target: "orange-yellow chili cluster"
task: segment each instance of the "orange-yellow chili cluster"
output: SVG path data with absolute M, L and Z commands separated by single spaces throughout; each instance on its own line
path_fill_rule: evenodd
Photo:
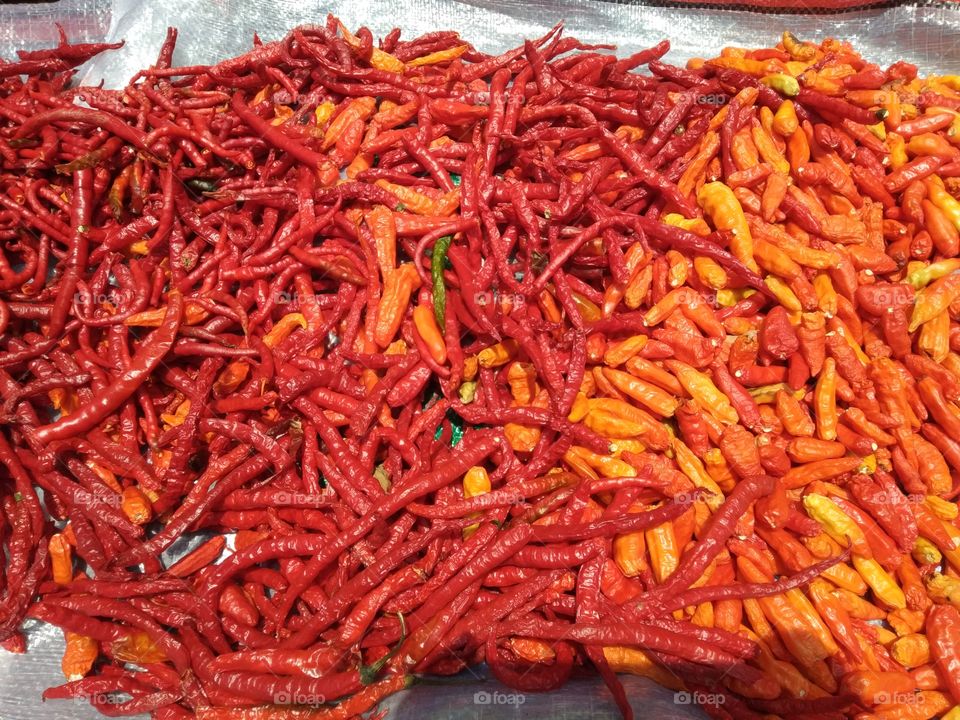
M 732 254 L 763 277 L 769 299 L 739 282 L 709 257 L 650 253 L 639 239 L 624 248 L 628 281 L 606 285 L 601 302 L 575 296 L 584 322 L 599 324 L 622 304 L 643 314 L 635 335 L 613 326 L 586 334 L 587 368 L 569 416 L 610 440 L 610 455 L 574 444 L 563 456 L 564 465 L 588 483 L 646 473 L 669 486 L 668 496 L 705 492 L 680 519 L 615 537 L 600 588 L 615 603 L 624 603 L 669 580 L 737 482 L 760 473 L 777 477 L 776 490 L 738 519 L 734 535 L 697 584 L 768 583 L 845 552 L 845 557 L 806 586 L 768 597 L 714 600 L 675 611 L 678 618 L 744 635 L 758 644 L 763 681 L 750 686 L 729 677 L 722 682 L 733 692 L 754 699 L 854 697 L 858 719 L 960 717 L 958 681 L 938 658 L 957 652 L 960 599 L 960 533 L 956 498 L 960 471 L 960 235 L 960 80 L 953 77 L 918 78 L 908 65 L 881 72 L 840 42 L 802 43 L 785 33 L 782 44 L 766 52 L 729 48 L 718 58 L 688 65 L 734 70 L 728 79 L 739 90 L 693 149 L 678 184 L 695 212 L 664 208 L 663 222 L 726 242 Z M 478 354 L 480 365 L 505 368 L 515 405 L 535 408 L 543 386 L 520 349 L 500 344 Z M 611 667 L 678 688 L 684 684 L 642 649 L 611 645 L 603 650 Z M 536 428 L 506 435 L 516 453 L 529 453 L 538 436 Z M 831 99 L 815 112 L 799 114 L 794 100 L 809 91 Z M 581 517 L 602 518 L 616 495 L 591 497 Z M 628 512 L 646 511 L 660 503 L 658 492 L 643 492 L 631 501 Z M 545 315 L 559 303 L 558 289 L 549 285 L 538 302 Z M 780 93 L 775 107 L 761 99 L 755 81 Z M 724 137 L 735 102 L 744 118 Z M 875 90 L 858 89 L 878 72 L 884 77 Z M 930 634 L 952 639 L 935 654 Z M 535 522 L 559 522 L 560 512 Z

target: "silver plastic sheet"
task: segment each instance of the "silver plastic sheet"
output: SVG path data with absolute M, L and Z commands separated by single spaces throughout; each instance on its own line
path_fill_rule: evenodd
M 327 12 L 333 12 L 352 28 L 365 24 L 378 36 L 399 25 L 407 38 L 430 30 L 454 28 L 483 51 L 496 52 L 516 46 L 522 38 L 540 35 L 560 19 L 565 20 L 566 32 L 586 42 L 615 44 L 624 55 L 669 38 L 673 47 L 667 59 L 677 62 L 714 53 L 726 45 L 769 46 L 787 28 L 800 38 L 818 39 L 831 36 L 849 40 L 869 58 L 883 65 L 902 59 L 917 64 L 923 72 L 960 73 L 960 5 L 949 3 L 922 6 L 908 5 L 824 14 L 764 13 L 714 8 L 653 7 L 592 0 L 411 0 L 379 3 L 375 0 L 335 0 L 325 3 L 302 0 L 212 0 L 62 0 L 58 3 L 0 6 L 0 55 L 11 56 L 16 49 L 41 47 L 56 41 L 55 21 L 62 23 L 72 40 L 127 39 L 125 48 L 92 61 L 82 74 L 85 82 L 105 81 L 108 86 L 121 86 L 134 71 L 152 63 L 169 24 L 181 29 L 175 59 L 179 63 L 209 63 L 248 50 L 255 32 L 265 41 L 281 37 L 295 24 L 323 22 Z
M 0 6 L 0 56 L 11 58 L 16 50 L 51 46 L 57 38 L 54 22 L 60 22 L 72 41 L 127 40 L 124 49 L 96 58 L 80 71 L 83 82 L 119 87 L 138 69 L 152 64 L 169 25 L 180 28 L 176 64 L 211 63 L 249 49 L 255 32 L 265 41 L 280 38 L 295 24 L 322 23 L 328 11 L 337 15 L 352 29 L 366 24 L 377 37 L 399 25 L 407 38 L 436 29 L 455 29 L 484 52 L 499 52 L 518 45 L 523 38 L 541 35 L 560 19 L 565 21 L 565 32 L 586 42 L 617 44 L 619 53 L 628 54 L 669 38 L 673 47 L 666 59 L 679 63 L 693 57 L 711 55 L 725 46 L 770 46 L 786 28 L 806 40 L 832 36 L 848 40 L 868 58 L 884 66 L 901 59 L 917 64 L 922 73 L 960 73 L 960 5 L 902 6 L 827 14 L 757 13 L 736 10 L 660 7 L 580 0 L 406 0 L 401 3 L 370 0 L 335 0 L 325 3 L 296 0 L 212 0 L 62 0 L 56 3 Z M 576 679 L 560 691 L 546 695 L 518 695 L 487 678 L 481 669 L 440 684 L 417 687 L 389 700 L 390 717 L 400 720 L 454 718 L 466 720 L 599 720 L 618 716 L 614 703 L 598 679 Z M 83 720 L 102 717 L 85 702 L 40 702 L 42 689 L 63 682 L 58 665 L 64 643 L 59 629 L 34 623 L 28 625 L 29 653 L 19 657 L 0 650 L 0 720 Z M 679 720 L 705 717 L 690 703 L 697 698 L 663 689 L 644 679 L 631 677 L 623 679 L 639 718 Z

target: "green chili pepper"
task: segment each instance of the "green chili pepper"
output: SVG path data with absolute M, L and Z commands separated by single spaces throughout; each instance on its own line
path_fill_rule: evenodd
M 445 325 L 446 291 L 443 273 L 447 253 L 452 240 L 452 236 L 444 236 L 437 240 L 432 251 L 431 264 L 431 272 L 433 283 L 433 295 L 434 313 L 440 329 L 444 331 Z

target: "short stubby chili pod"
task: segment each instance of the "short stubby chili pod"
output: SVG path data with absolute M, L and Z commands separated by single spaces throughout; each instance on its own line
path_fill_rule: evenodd
M 771 357 L 780 360 L 785 360 L 799 350 L 800 343 L 793 326 L 790 321 L 787 311 L 781 306 L 774 306 L 766 316 L 761 326 L 759 337 L 761 350 Z

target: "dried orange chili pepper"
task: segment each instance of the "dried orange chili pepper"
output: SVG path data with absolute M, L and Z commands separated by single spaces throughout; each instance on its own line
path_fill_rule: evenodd
M 61 663 L 62 672 L 68 681 L 77 681 L 89 674 L 100 652 L 99 643 L 92 638 L 79 634 L 67 631 L 65 635 L 65 648 Z

